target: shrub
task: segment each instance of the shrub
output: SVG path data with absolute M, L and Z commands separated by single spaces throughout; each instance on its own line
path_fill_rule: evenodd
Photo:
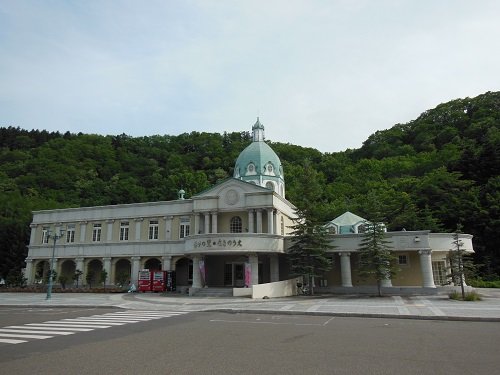
M 500 280 L 495 280 L 487 281 L 483 280 L 480 278 L 476 279 L 472 279 L 468 280 L 469 285 L 473 287 L 480 288 L 500 288 Z
M 470 291 L 472 292 L 466 292 L 465 295 L 464 301 L 479 301 L 483 298 L 481 298 L 480 294 L 474 291 Z M 459 291 L 454 291 L 449 294 L 449 298 L 455 300 L 462 300 L 462 295 Z

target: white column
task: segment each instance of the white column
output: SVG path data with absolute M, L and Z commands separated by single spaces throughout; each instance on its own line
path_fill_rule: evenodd
M 204 215 L 204 233 L 206 234 L 210 233 L 210 213 L 206 212 Z
M 142 223 L 144 219 L 142 218 L 136 218 L 135 221 L 135 239 L 136 241 L 140 241 L 141 237 L 141 233 Z
M 262 233 L 262 211 L 261 209 L 257 209 L 257 224 L 256 233 Z
M 423 287 L 431 288 L 435 288 L 433 276 L 432 269 L 431 250 L 419 250 L 418 252 L 420 256 L 420 261 L 423 283 Z
M 250 265 L 251 265 L 251 285 L 257 285 L 258 283 L 258 275 L 259 271 L 258 266 L 259 268 L 258 260 L 258 256 L 254 254 L 248 256 Z
M 110 285 L 113 279 L 112 277 L 111 264 L 111 257 L 104 257 L 103 259 L 102 257 L 103 263 L 103 270 L 106 271 L 107 274 L 107 278 L 105 282 L 105 285 Z
M 254 233 L 254 212 L 253 210 L 249 210 L 248 213 L 248 232 L 250 233 Z
M 132 257 L 131 258 L 132 265 L 131 268 L 131 283 L 135 284 L 136 287 L 138 287 L 138 273 L 140 270 L 140 259 L 142 259 L 138 256 L 134 256 Z
M 86 236 L 87 221 L 82 221 L 84 222 L 80 222 L 80 242 L 83 243 L 85 242 Z
M 35 224 L 30 224 L 31 231 L 30 234 L 30 245 L 34 245 L 36 240 L 36 231 L 37 225 Z
M 113 226 L 114 220 L 111 219 L 106 221 L 107 225 L 107 241 L 110 242 L 112 241 L 113 230 Z
M 200 269 L 199 268 L 201 256 L 199 255 L 194 255 L 192 256 L 193 264 L 193 274 L 192 287 L 195 288 L 202 288 L 201 279 Z
M 200 234 L 200 215 L 199 213 L 195 213 L 194 216 L 194 233 L 195 235 Z
M 29 285 L 33 284 L 33 259 L 27 258 L 25 259 L 26 265 L 24 277 L 27 279 L 27 284 Z
M 270 256 L 270 280 L 271 282 L 275 282 L 279 281 L 279 259 L 278 255 L 274 254 Z
M 218 233 L 217 222 L 217 212 L 215 212 L 211 214 L 212 218 L 212 229 L 211 233 Z
M 171 269 L 171 263 L 172 257 L 170 256 L 163 256 L 162 259 L 162 270 L 166 271 L 170 271 Z
M 271 234 L 275 233 L 274 232 L 274 211 L 272 208 L 267 210 L 268 229 L 268 233 Z
M 352 287 L 351 271 L 350 254 L 349 252 L 343 252 L 339 253 L 341 261 L 341 274 L 342 286 L 345 287 Z

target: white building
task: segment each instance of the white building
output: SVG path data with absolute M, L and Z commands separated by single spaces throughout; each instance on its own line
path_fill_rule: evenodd
M 240 287 L 289 279 L 289 268 L 285 257 L 296 207 L 285 199 L 285 185 L 284 172 L 279 157 L 264 141 L 264 126 L 258 120 L 253 127 L 253 141 L 239 156 L 235 165 L 234 176 L 186 200 L 181 190 L 178 200 L 119 205 L 34 211 L 25 275 L 30 285 L 47 274 L 54 247 L 55 267 L 58 275 L 72 276 L 77 269 L 83 271 L 82 282 L 90 271 L 96 277 L 104 269 L 108 275 L 108 284 L 115 284 L 120 274 L 125 274 L 136 284 L 139 269 L 175 270 L 178 289 L 210 287 Z M 398 257 L 401 270 L 393 280 L 387 280 L 385 285 L 433 288 L 447 282 L 446 255 L 452 247 L 452 234 L 433 234 L 428 231 L 387 232 L 394 252 Z M 332 251 L 333 269 L 317 281 L 318 285 L 332 291 L 371 284 L 357 276 L 357 253 L 364 219 L 347 212 L 328 224 L 335 247 Z M 465 248 L 472 252 L 471 235 L 461 235 Z M 58 233 L 62 228 L 65 234 L 54 244 L 48 233 Z

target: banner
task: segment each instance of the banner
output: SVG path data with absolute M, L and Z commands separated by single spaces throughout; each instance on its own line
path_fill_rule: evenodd
M 206 284 L 205 279 L 206 281 L 206 273 L 204 260 L 200 260 L 199 262 L 199 266 L 201 282 L 202 286 L 205 286 Z

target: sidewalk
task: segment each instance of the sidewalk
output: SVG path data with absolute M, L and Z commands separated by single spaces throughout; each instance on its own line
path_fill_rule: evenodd
M 44 293 L 0 293 L 0 306 L 23 307 L 114 307 L 141 310 L 210 311 L 241 313 L 301 314 L 316 315 L 371 317 L 383 317 L 413 319 L 500 321 L 500 291 L 493 289 L 477 289 L 484 299 L 476 302 L 466 302 L 450 300 L 446 295 L 372 297 L 362 296 L 342 296 L 324 295 L 311 297 L 305 296 L 259 300 L 254 300 L 247 298 L 190 297 L 176 294 L 166 295 L 147 293 L 122 294 L 54 293 L 48 302 Z

